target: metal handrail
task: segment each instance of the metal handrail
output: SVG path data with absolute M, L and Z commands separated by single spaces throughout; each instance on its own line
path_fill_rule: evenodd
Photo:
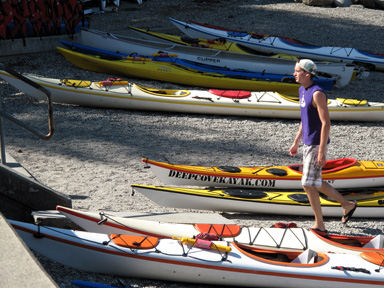
M 48 119 L 49 131 L 47 135 L 30 126 L 2 110 L 1 105 L 1 98 L 0 101 L 0 130 L 1 152 L 1 163 L 4 164 L 6 163 L 5 152 L 5 147 L 3 133 L 2 119 L 3 117 L 23 128 L 35 135 L 44 140 L 48 140 L 52 137 L 54 133 L 53 120 L 53 113 L 51 95 L 50 91 L 38 84 L 18 73 L 7 67 L 3 64 L 0 63 L 0 69 L 5 71 L 10 74 L 44 93 L 47 97 L 48 109 Z

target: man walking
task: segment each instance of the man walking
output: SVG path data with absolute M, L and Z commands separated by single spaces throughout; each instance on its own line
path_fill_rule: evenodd
M 357 206 L 356 202 L 349 201 L 337 191 L 328 183 L 322 180 L 322 168 L 326 163 L 326 158 L 327 148 L 330 141 L 329 137 L 331 124 L 327 104 L 327 97 L 322 88 L 315 84 L 313 80 L 316 74 L 317 65 L 309 59 L 303 59 L 296 62 L 294 74 L 296 82 L 302 85 L 299 89 L 299 93 L 301 110 L 301 121 L 298 132 L 292 145 L 289 150 L 290 155 L 295 156 L 298 152 L 300 141 L 303 141 L 303 171 L 302 182 L 303 188 L 307 194 L 315 216 L 315 224 L 311 229 L 326 232 L 321 207 L 319 195 L 319 191 L 335 200 L 339 202 L 343 208 L 344 214 L 341 221 L 345 224 L 350 220 Z

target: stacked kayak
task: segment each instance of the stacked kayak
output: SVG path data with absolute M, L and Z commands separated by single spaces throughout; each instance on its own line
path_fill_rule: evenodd
M 262 247 L 275 250 L 280 249 L 303 251 L 307 249 L 311 249 L 317 252 L 327 252 L 357 254 L 364 252 L 384 252 L 384 235 L 380 234 L 375 237 L 351 236 L 328 234 L 311 229 L 307 230 L 302 228 L 275 228 L 253 227 L 244 227 L 237 225 L 196 223 L 192 224 L 176 223 L 171 223 L 148 220 L 137 219 L 133 217 L 120 217 L 102 212 L 96 213 L 77 210 L 61 206 L 56 206 L 57 210 L 86 231 L 91 232 L 110 234 L 116 233 L 130 235 L 144 235 L 165 238 L 179 237 L 196 238 L 200 234 L 206 235 L 213 234 L 219 236 L 221 240 L 232 241 L 243 245 L 247 245 L 255 247 Z
M 327 287 L 378 287 L 384 285 L 384 277 L 379 273 L 383 258 L 383 254 L 379 252 L 363 252 L 359 254 L 342 254 L 317 252 L 311 249 L 300 251 L 268 249 L 239 244 L 235 242 L 202 240 L 185 237 L 173 239 L 161 239 L 150 236 L 139 236 L 95 233 L 40 226 L 16 221 L 9 221 L 22 239 L 30 248 L 47 257 L 62 264 L 85 271 L 130 277 L 136 277 L 162 280 L 243 287 Z
M 292 76 L 295 64 L 297 60 L 268 57 L 265 56 L 230 52 L 218 50 L 182 45 L 178 43 L 163 42 L 159 42 L 119 35 L 92 29 L 83 29 L 81 35 L 83 44 L 94 48 L 117 51 L 129 54 L 138 53 L 143 55 L 162 54 L 174 55 L 180 59 L 191 61 L 202 64 L 207 64 L 219 67 L 224 67 L 230 69 L 240 69 L 254 71 L 266 74 L 276 74 Z M 354 75 L 354 66 L 343 63 L 321 63 L 317 63 L 318 68 L 317 72 L 319 78 L 332 79 L 335 81 L 335 87 L 342 87 L 348 84 Z
M 259 91 L 273 91 L 289 95 L 298 95 L 299 84 L 293 83 L 276 82 L 253 79 L 239 79 L 218 73 L 203 72 L 170 62 L 152 61 L 144 57 L 132 57 L 128 59 L 118 60 L 103 59 L 102 57 L 94 55 L 90 55 L 69 50 L 61 47 L 57 47 L 58 51 L 73 64 L 84 69 L 96 72 L 107 73 L 119 76 L 123 76 L 147 79 L 174 83 L 178 84 L 212 88 L 225 89 Z
M 292 83 L 296 83 L 293 75 L 272 74 L 270 73 L 258 72 L 242 69 L 230 69 L 227 67 L 219 67 L 196 62 L 179 58 L 175 55 L 163 53 L 158 54 L 146 55 L 134 53 L 132 54 L 124 53 L 120 51 L 115 52 L 110 50 L 107 50 L 60 40 L 62 44 L 74 51 L 91 55 L 96 55 L 106 59 L 111 59 L 118 60 L 132 58 L 146 59 L 151 61 L 160 62 L 167 62 L 183 66 L 187 68 L 206 73 L 216 73 L 221 74 L 238 79 L 260 80 L 267 81 Z M 325 90 L 332 90 L 334 82 L 332 79 L 315 79 L 314 81 Z
M 310 45 L 294 39 L 275 36 L 237 31 L 196 22 L 185 22 L 170 18 L 168 19 L 181 31 L 190 37 L 204 38 L 211 39 L 221 38 L 230 40 L 260 52 L 278 54 L 282 53 L 296 56 L 302 58 L 308 58 L 322 61 L 341 62 L 364 66 L 372 70 L 384 71 L 384 54 L 372 53 L 354 48 L 340 47 L 323 47 Z
M 94 82 L 88 80 L 56 79 L 24 75 L 29 79 L 50 91 L 52 101 L 56 103 L 70 104 L 105 108 L 147 110 L 165 112 L 211 114 L 222 115 L 277 118 L 300 119 L 300 111 L 298 98 L 286 96 L 275 92 L 255 92 L 211 89 L 207 90 L 182 90 L 149 88 L 125 81 L 113 79 Z M 384 103 L 372 103 L 365 100 L 343 99 L 330 99 L 328 106 L 332 120 L 353 121 L 384 121 Z M 35 99 L 46 100 L 45 94 L 6 72 L 0 69 L 0 77 Z
M 146 158 L 142 160 L 146 165 L 163 183 L 173 185 L 186 185 L 216 187 L 254 188 L 273 189 L 302 189 L 301 183 L 302 171 L 302 164 L 298 164 L 286 166 L 265 166 L 245 167 L 223 166 L 196 166 L 173 164 L 150 160 Z M 354 188 L 377 187 L 384 186 L 384 161 L 359 161 L 353 158 L 343 158 L 341 159 L 328 160 L 322 171 L 322 179 L 328 182 L 337 189 Z
M 191 188 L 164 187 L 132 184 L 132 191 L 140 193 L 159 205 L 165 207 L 214 211 L 268 214 L 311 216 L 313 215 L 313 211 L 306 193 L 302 190 L 291 190 L 255 189 L 215 188 L 209 189 Z M 358 208 L 353 215 L 357 217 L 374 218 L 379 218 L 384 217 L 384 189 L 380 188 L 366 188 L 362 189 L 353 189 L 339 190 L 347 199 L 356 201 Z M 333 199 L 330 198 L 320 193 L 320 201 L 323 215 L 327 217 L 341 217 L 343 212 L 341 205 Z

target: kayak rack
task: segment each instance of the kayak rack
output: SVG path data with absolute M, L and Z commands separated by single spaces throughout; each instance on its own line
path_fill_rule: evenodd
M 1 164 L 6 164 L 6 158 L 4 137 L 3 124 L 3 118 L 5 118 L 35 135 L 44 140 L 48 140 L 52 137 L 54 133 L 53 122 L 53 113 L 51 95 L 50 91 L 38 84 L 18 73 L 5 66 L 5 65 L 0 63 L 0 69 L 7 72 L 18 79 L 35 88 L 46 94 L 47 98 L 48 108 L 48 122 L 49 130 L 48 134 L 45 134 L 23 122 L 6 112 L 2 108 L 2 100 L 0 97 L 0 133 L 1 155 Z

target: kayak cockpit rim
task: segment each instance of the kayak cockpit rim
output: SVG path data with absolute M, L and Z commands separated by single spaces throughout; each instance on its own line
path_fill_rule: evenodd
M 187 90 L 167 89 L 159 89 L 146 87 L 137 85 L 138 84 L 133 84 L 134 86 L 145 93 L 146 93 L 158 96 L 173 97 L 183 97 L 187 96 L 191 94 L 191 92 Z
M 282 250 L 262 249 L 259 248 L 232 242 L 232 245 L 238 249 L 242 253 L 248 257 L 258 261 L 272 265 L 283 266 L 295 266 L 304 267 L 302 266 L 310 267 L 319 266 L 323 265 L 329 261 L 329 257 L 325 253 L 316 252 L 310 249 L 306 249 L 305 251 L 286 251 Z

